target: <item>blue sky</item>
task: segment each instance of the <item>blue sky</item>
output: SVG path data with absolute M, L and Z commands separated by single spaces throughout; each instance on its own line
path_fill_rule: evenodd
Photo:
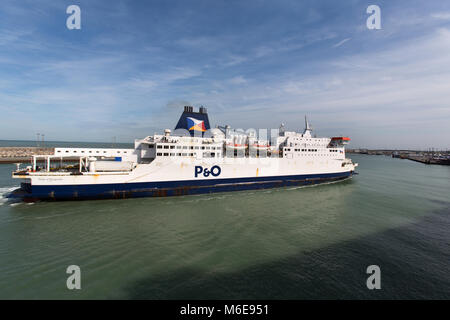
M 0 139 L 35 139 L 37 131 L 45 134 L 47 140 L 95 141 L 111 142 L 114 136 L 118 142 L 127 142 L 174 126 L 184 104 L 207 106 L 212 124 L 228 124 L 237 128 L 276 128 L 283 121 L 288 129 L 303 129 L 303 115 L 308 115 L 318 136 L 350 135 L 353 147 L 390 148 L 449 148 L 450 128 L 450 4 L 446 1 L 210 1 L 40 0 L 2 0 L 0 6 Z M 81 30 L 67 30 L 66 25 L 66 9 L 71 3 L 81 7 Z M 381 7 L 382 30 L 370 30 L 366 28 L 367 8 L 372 3 Z

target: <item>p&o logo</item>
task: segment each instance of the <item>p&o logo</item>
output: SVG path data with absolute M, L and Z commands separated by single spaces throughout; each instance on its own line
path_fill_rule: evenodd
M 215 177 L 219 176 L 221 173 L 221 168 L 218 166 L 216 165 L 212 167 L 210 168 L 212 169 L 204 168 L 201 166 L 195 166 L 195 175 L 196 179 L 200 174 L 203 174 L 204 177 L 209 177 L 207 176 L 211 175 Z

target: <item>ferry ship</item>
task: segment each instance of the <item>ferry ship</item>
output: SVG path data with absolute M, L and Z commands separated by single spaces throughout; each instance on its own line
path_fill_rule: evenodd
M 55 148 L 54 155 L 34 155 L 29 166 L 21 169 L 19 164 L 12 174 L 13 178 L 22 180 L 21 187 L 8 194 L 10 198 L 19 198 L 25 201 L 99 199 L 183 195 L 317 184 L 343 180 L 352 177 L 358 164 L 345 157 L 345 146 L 351 138 L 341 136 L 328 138 L 313 137 L 310 125 L 305 116 L 305 128 L 303 132 L 286 131 L 282 124 L 276 134 L 269 139 L 252 131 L 245 132 L 233 129 L 229 126 L 219 126 L 211 129 L 206 108 L 201 107 L 196 112 L 192 106 L 186 106 L 173 131 L 166 129 L 163 134 L 157 134 L 136 140 L 134 149 L 64 148 Z

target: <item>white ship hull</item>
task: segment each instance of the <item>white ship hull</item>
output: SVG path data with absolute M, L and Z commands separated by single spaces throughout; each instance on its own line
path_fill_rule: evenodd
M 184 195 L 193 194 L 270 188 L 277 187 L 314 184 L 345 179 L 351 177 L 355 169 L 354 164 L 340 160 L 327 159 L 320 162 L 312 159 L 294 159 L 272 158 L 250 159 L 246 158 L 238 159 L 231 158 L 220 161 L 185 160 L 181 161 L 165 161 L 157 159 L 149 164 L 139 164 L 132 172 L 86 173 L 79 175 L 72 175 L 68 173 L 47 173 L 21 177 L 27 180 L 18 194 L 26 200 L 56 200 L 122 198 L 133 197 Z

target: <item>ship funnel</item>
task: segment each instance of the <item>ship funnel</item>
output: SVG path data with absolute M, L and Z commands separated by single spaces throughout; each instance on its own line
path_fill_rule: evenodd
M 181 115 L 177 124 L 174 130 L 181 129 L 187 130 L 190 134 L 192 136 L 201 134 L 203 136 L 204 132 L 210 129 L 209 119 L 206 108 L 202 106 L 200 107 L 198 112 L 195 112 L 193 106 L 185 106 L 182 115 Z

